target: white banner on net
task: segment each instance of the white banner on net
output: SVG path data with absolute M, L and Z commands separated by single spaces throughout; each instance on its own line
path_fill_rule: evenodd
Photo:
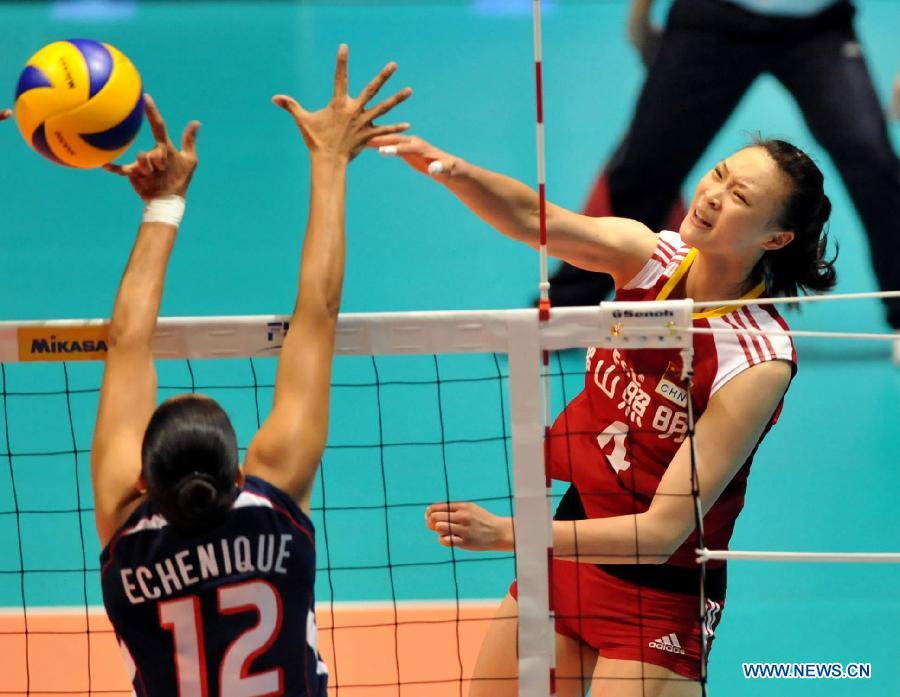
M 337 330 L 336 353 L 340 355 L 386 355 L 440 353 L 509 352 L 509 326 L 521 322 L 537 324 L 537 310 L 512 310 L 341 314 Z M 541 350 L 559 350 L 597 345 L 665 348 L 683 345 L 690 337 L 678 328 L 690 327 L 689 301 L 666 301 L 652 304 L 664 315 L 632 310 L 633 303 L 606 303 L 601 307 L 555 309 L 549 321 L 541 324 L 536 335 Z M 154 352 L 159 359 L 263 357 L 277 354 L 289 326 L 289 317 L 281 315 L 160 318 L 154 338 Z M 102 360 L 108 348 L 108 319 L 0 322 L 0 362 Z

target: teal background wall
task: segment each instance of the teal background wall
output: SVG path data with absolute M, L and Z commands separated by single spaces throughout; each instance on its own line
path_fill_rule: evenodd
M 277 91 L 295 95 L 307 108 L 319 108 L 329 96 L 334 53 L 339 41 L 351 44 L 351 87 L 356 92 L 389 59 L 401 65 L 391 87 L 413 86 L 416 94 L 396 114 L 437 146 L 531 183 L 535 180 L 533 71 L 530 2 L 457 2 L 119 3 L 104 15 L 102 3 L 3 3 L 0 10 L 0 104 L 10 105 L 20 67 L 37 48 L 55 39 L 89 37 L 113 43 L 132 58 L 175 134 L 191 118 L 201 119 L 200 164 L 171 266 L 163 309 L 165 315 L 259 314 L 290 311 L 307 205 L 307 155 L 291 120 L 268 102 Z M 320 536 L 320 601 L 500 597 L 512 576 L 511 561 L 462 553 L 455 567 L 422 528 L 422 504 L 437 497 L 479 498 L 497 512 L 508 510 L 507 413 L 503 359 L 479 358 L 341 359 L 336 367 L 331 446 L 313 505 L 327 504 L 328 516 L 316 513 Z M 876 551 L 900 549 L 894 502 L 900 479 L 895 444 L 900 377 L 884 345 L 813 342 L 799 341 L 801 367 L 780 422 L 760 451 L 733 543 L 735 549 Z M 744 563 L 731 566 L 728 604 L 710 664 L 712 694 L 883 695 L 900 693 L 898 567 Z M 87 459 L 99 372 L 98 365 L 4 366 L 1 446 L 8 455 L 0 471 L 0 606 L 55 606 L 99 603 Z M 345 312 L 523 307 L 531 302 L 537 283 L 537 255 L 488 229 L 434 183 L 395 162 L 365 151 L 352 165 L 348 198 L 348 253 Z M 122 180 L 102 172 L 76 172 L 53 166 L 26 148 L 10 122 L 0 127 L 0 319 L 9 320 L 106 317 L 140 217 L 141 205 Z M 544 18 L 548 193 L 556 203 L 579 209 L 599 167 L 625 128 L 643 71 L 624 37 L 624 0 L 548 4 Z M 835 209 L 830 228 L 841 244 L 839 292 L 875 289 L 862 230 L 834 167 L 805 129 L 796 107 L 778 83 L 766 77 L 755 84 L 688 181 L 757 132 L 785 137 L 812 152 L 822 165 Z M 198 387 L 229 407 L 245 446 L 269 400 L 272 362 L 260 359 L 251 367 L 247 361 L 161 365 L 163 394 Z M 900 4 L 892 0 L 860 0 L 858 26 L 880 94 L 886 99 L 899 64 Z M 740 677 L 740 661 L 872 661 L 873 680 L 749 682 Z M 877 302 L 823 304 L 788 318 L 796 328 L 885 332 Z M 566 355 L 568 395 L 577 389 L 580 355 Z M 893 124 L 891 138 L 900 144 L 900 126 Z M 139 148 L 151 145 L 145 130 Z

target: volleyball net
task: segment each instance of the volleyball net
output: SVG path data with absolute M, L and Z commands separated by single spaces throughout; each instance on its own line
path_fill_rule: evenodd
M 554 615 L 549 590 L 551 515 L 562 489 L 553 490 L 544 464 L 547 421 L 581 391 L 584 381 L 584 353 L 570 350 L 602 345 L 630 350 L 691 349 L 694 333 L 690 300 L 639 304 L 606 303 L 599 308 L 563 308 L 541 323 L 535 310 L 342 315 L 338 326 L 328 445 L 314 491 L 312 517 L 317 529 L 319 647 L 329 666 L 331 695 L 467 695 L 480 643 L 512 578 L 518 583 L 518 672 L 494 679 L 519 679 L 519 695 L 542 697 L 551 694 L 554 662 Z M 125 694 L 131 693 L 113 633 L 103 613 L 99 585 L 99 550 L 93 524 L 89 453 L 106 345 L 106 324 L 99 322 L 0 323 L 0 369 L 3 423 L 0 443 L 0 695 Z M 277 352 L 289 327 L 281 316 L 160 319 L 155 339 L 160 399 L 195 390 L 217 399 L 231 416 L 243 452 L 271 406 Z M 472 552 L 439 546 L 422 519 L 426 506 L 441 501 L 470 501 L 515 520 L 516 553 Z M 743 553 L 701 549 L 700 560 L 740 558 Z M 855 561 L 898 561 L 898 555 L 878 554 Z M 833 554 L 823 561 L 854 561 L 849 555 Z M 697 622 L 707 621 L 699 607 Z
M 464 694 L 482 636 L 500 595 L 515 576 L 543 629 L 530 635 L 545 666 L 531 668 L 548 679 L 552 630 L 548 622 L 546 565 L 548 507 L 541 449 L 543 433 L 539 334 L 534 312 L 438 313 L 341 316 L 333 377 L 330 436 L 311 504 L 317 530 L 319 646 L 330 667 L 333 694 L 395 694 L 399 686 L 432 694 Z M 4 466 L 0 475 L 0 694 L 130 694 L 113 634 L 103 614 L 99 585 L 99 551 L 93 524 L 89 453 L 106 345 L 106 324 L 99 322 L 8 323 L 0 327 Z M 196 390 L 217 399 L 231 416 L 243 451 L 271 406 L 277 353 L 288 327 L 283 317 L 162 319 L 155 338 L 160 399 Z M 524 514 L 520 547 L 531 548 L 525 568 L 516 569 L 514 555 L 442 548 L 424 524 L 423 511 L 431 502 L 471 500 L 501 515 Z

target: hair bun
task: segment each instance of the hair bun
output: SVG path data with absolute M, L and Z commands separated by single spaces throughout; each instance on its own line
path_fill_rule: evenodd
M 193 473 L 187 476 L 178 486 L 177 491 L 178 508 L 182 518 L 205 518 L 216 510 L 218 506 L 219 493 L 214 480 L 209 474 Z

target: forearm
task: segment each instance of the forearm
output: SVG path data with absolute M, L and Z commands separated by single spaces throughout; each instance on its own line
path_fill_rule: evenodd
M 484 221 L 508 237 L 536 248 L 539 243 L 539 195 L 529 187 L 513 178 L 478 167 L 462 160 L 455 160 L 449 177 L 443 180 L 451 191 L 471 210 Z
M 166 270 L 177 232 L 177 226 L 165 223 L 142 223 L 121 281 L 114 305 L 110 329 L 110 342 L 113 347 L 125 345 L 134 346 L 146 345 L 149 350 L 158 317 L 164 285 Z
M 663 563 L 668 559 L 677 547 L 680 540 L 648 513 L 572 521 L 553 521 L 553 541 L 555 558 L 590 563 L 614 564 Z M 685 539 L 686 533 L 679 538 Z
M 340 307 L 345 260 L 345 204 L 347 159 L 328 155 L 314 154 L 312 158 L 312 179 L 308 222 L 302 250 L 298 296 L 294 311 L 294 321 L 303 316 L 336 318 Z
M 692 527 L 677 530 L 670 524 L 666 524 L 661 517 L 648 511 L 640 514 L 571 521 L 553 521 L 552 526 L 554 558 L 589 563 L 615 564 L 662 563 L 666 561 L 689 534 Z M 512 551 L 516 545 L 513 518 L 494 516 L 485 512 L 486 520 L 491 522 L 484 527 L 491 533 L 478 539 L 483 540 L 476 549 L 492 549 L 498 551 Z M 444 520 L 438 515 L 437 520 Z
M 297 404 L 309 399 L 320 405 L 327 405 L 331 362 L 337 321 L 341 298 L 345 259 L 345 200 L 347 159 L 313 152 L 312 161 L 310 202 L 308 222 L 302 249 L 298 293 L 291 321 L 291 329 L 282 348 L 276 379 L 275 404 L 281 403 L 285 394 L 298 396 Z M 327 424 L 327 406 L 323 411 L 323 424 Z M 324 438 L 324 425 L 319 431 Z

